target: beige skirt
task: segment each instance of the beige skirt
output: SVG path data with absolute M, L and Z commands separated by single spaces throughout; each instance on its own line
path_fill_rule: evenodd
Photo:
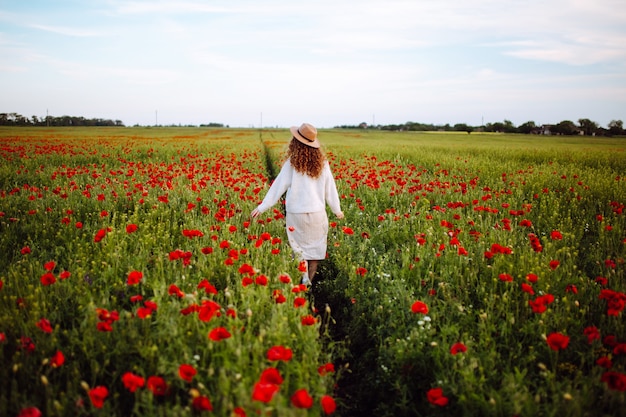
M 289 243 L 294 252 L 295 256 L 300 260 L 322 260 L 326 258 L 327 243 L 327 239 L 329 223 L 327 215 L 325 211 L 305 213 L 286 213 L 286 229 Z

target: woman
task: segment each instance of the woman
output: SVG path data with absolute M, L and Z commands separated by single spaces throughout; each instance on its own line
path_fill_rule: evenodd
M 326 203 L 339 220 L 345 216 L 341 210 L 335 182 L 328 162 L 320 149 L 316 127 L 304 122 L 300 127 L 291 127 L 292 138 L 287 151 L 287 158 L 261 204 L 251 212 L 252 218 L 256 217 L 276 204 L 281 196 L 286 192 L 286 225 L 288 240 L 296 256 L 301 261 L 306 261 L 307 270 L 300 282 L 309 286 L 313 281 L 319 261 L 324 259 L 326 255 L 328 227 L 329 225 L 326 210 Z

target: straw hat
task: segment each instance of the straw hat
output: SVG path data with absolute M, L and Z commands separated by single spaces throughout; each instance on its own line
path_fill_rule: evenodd
M 320 148 L 320 143 L 317 138 L 317 129 L 312 125 L 307 123 L 303 123 L 300 127 L 292 126 L 290 130 L 294 138 L 301 142 L 310 147 L 316 148 Z

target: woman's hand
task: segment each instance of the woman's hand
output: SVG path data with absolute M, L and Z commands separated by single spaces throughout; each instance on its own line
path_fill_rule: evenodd
M 260 213 L 258 210 L 258 209 L 255 208 L 251 213 L 250 215 L 252 218 L 256 218 Z
M 345 217 L 343 212 L 340 212 L 336 214 L 336 217 L 339 219 L 343 219 Z

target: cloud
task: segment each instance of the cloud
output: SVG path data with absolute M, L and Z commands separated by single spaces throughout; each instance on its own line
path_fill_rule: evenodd
M 27 26 L 31 28 L 72 37 L 89 37 L 102 36 L 102 34 L 96 31 L 87 29 L 68 27 L 70 26 L 55 26 L 36 24 L 28 24 Z

